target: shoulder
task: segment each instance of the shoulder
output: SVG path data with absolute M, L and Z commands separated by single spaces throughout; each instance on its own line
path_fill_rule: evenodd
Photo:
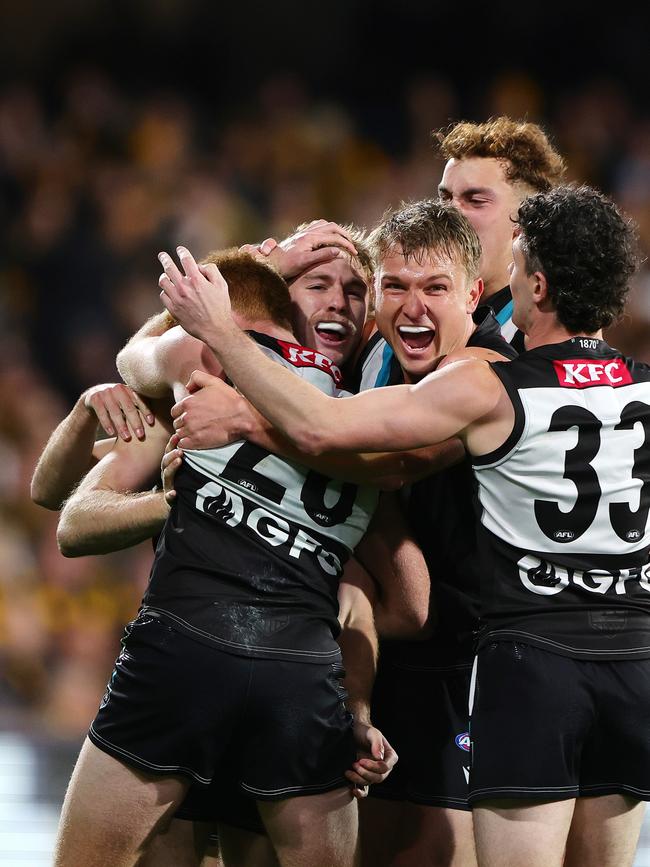
M 489 363 L 500 362 L 504 362 L 509 360 L 507 357 L 494 349 L 480 346 L 468 346 L 445 357 L 438 367 L 440 369 L 456 362 L 468 360 L 475 360 Z

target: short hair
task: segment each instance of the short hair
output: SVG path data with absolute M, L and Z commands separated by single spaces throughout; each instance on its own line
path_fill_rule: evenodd
M 453 158 L 460 159 L 475 157 L 492 158 L 506 162 L 505 171 L 506 179 L 511 183 L 521 182 L 536 192 L 548 191 L 561 183 L 566 170 L 565 162 L 553 146 L 543 129 L 537 124 L 501 116 L 482 123 L 461 121 L 433 134 L 440 154 L 446 160 Z
M 640 263 L 637 232 L 633 222 L 622 214 L 613 202 L 598 191 L 587 186 L 566 185 L 547 192 L 533 195 L 525 199 L 519 209 L 517 218 L 527 273 L 542 272 L 546 277 L 549 293 L 559 321 L 570 333 L 593 333 L 612 324 L 623 312 L 630 280 Z
M 359 266 L 369 286 L 372 282 L 374 267 L 374 263 L 370 247 L 365 229 L 356 226 L 350 223 L 341 226 L 353 243 L 357 251 L 356 257 L 349 254 L 351 262 L 356 262 Z M 300 223 L 289 235 L 293 235 L 304 231 L 311 225 L 306 223 Z M 344 252 L 349 253 L 345 248 L 340 247 Z M 332 246 L 339 246 L 335 244 Z
M 268 320 L 279 326 L 292 330 L 291 309 L 291 300 L 286 282 L 271 265 L 258 261 L 252 256 L 233 247 L 225 250 L 209 252 L 200 264 L 215 264 L 228 284 L 229 293 L 233 310 L 249 320 Z
M 475 280 L 479 275 L 479 261 L 482 253 L 480 241 L 476 232 L 464 215 L 454 207 L 434 199 L 426 199 L 421 201 L 401 203 L 399 209 L 386 212 L 377 227 L 370 233 L 369 240 L 376 263 L 398 247 L 406 260 L 411 259 L 420 262 L 432 252 L 440 251 L 448 255 L 450 259 L 459 259 L 469 277 Z

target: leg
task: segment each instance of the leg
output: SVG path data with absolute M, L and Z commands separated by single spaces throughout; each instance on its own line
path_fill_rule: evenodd
M 431 806 L 378 799 L 369 799 L 360 805 L 361 849 L 362 863 L 366 867 L 476 867 L 476 859 L 471 812 Z
M 167 827 L 152 838 L 143 856 L 138 862 L 138 867 L 200 867 L 203 863 L 203 856 L 207 849 L 209 836 L 214 824 L 205 822 L 195 822 L 173 818 Z
M 98 749 L 86 738 L 72 776 L 63 807 L 55 851 L 55 867 L 118 867 L 135 864 L 152 836 L 166 825 L 188 788 L 188 783 L 177 777 L 153 778 L 131 768 Z
M 267 834 L 259 834 L 249 830 L 224 824 L 219 822 L 219 838 L 224 867 L 275 867 L 280 867 L 270 839 Z
M 358 815 L 356 802 L 351 795 L 349 789 L 341 788 L 318 795 L 296 797 L 277 801 L 257 802 L 260 813 L 277 854 L 281 867 L 358 867 Z
M 645 810 L 645 803 L 623 795 L 603 796 L 577 799 L 568 839 L 565 867 L 632 867 Z
M 561 867 L 575 803 L 573 799 L 552 802 L 505 800 L 482 801 L 474 809 L 473 814 L 477 853 L 479 867 Z

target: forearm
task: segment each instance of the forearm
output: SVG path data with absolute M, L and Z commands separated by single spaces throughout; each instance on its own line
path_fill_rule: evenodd
M 378 641 L 374 623 L 372 617 L 345 626 L 340 635 L 339 640 L 346 672 L 344 683 L 348 696 L 345 704 L 358 721 L 370 722 L 370 705 L 372 690 L 375 678 L 378 652 Z
M 68 557 L 108 553 L 137 544 L 158 534 L 162 528 L 169 510 L 162 492 L 149 492 L 124 494 L 102 489 L 93 489 L 88 491 L 79 490 L 68 500 L 61 514 L 57 531 L 57 542 L 62 553 Z
M 94 412 L 85 408 L 82 396 L 67 417 L 60 423 L 51 436 L 36 466 L 31 483 L 31 498 L 37 504 L 52 510 L 59 510 L 67 497 L 93 464 L 93 449 L 96 438 L 98 424 Z

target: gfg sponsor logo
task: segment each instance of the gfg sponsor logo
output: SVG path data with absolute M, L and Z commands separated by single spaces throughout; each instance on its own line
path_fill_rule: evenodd
M 527 554 L 518 561 L 519 575 L 521 582 L 526 589 L 535 594 L 547 596 L 556 595 L 572 584 L 590 593 L 623 595 L 627 593 L 628 581 L 638 585 L 644 590 L 650 593 L 650 564 L 628 569 L 613 570 L 595 569 L 583 571 L 566 567 Z

